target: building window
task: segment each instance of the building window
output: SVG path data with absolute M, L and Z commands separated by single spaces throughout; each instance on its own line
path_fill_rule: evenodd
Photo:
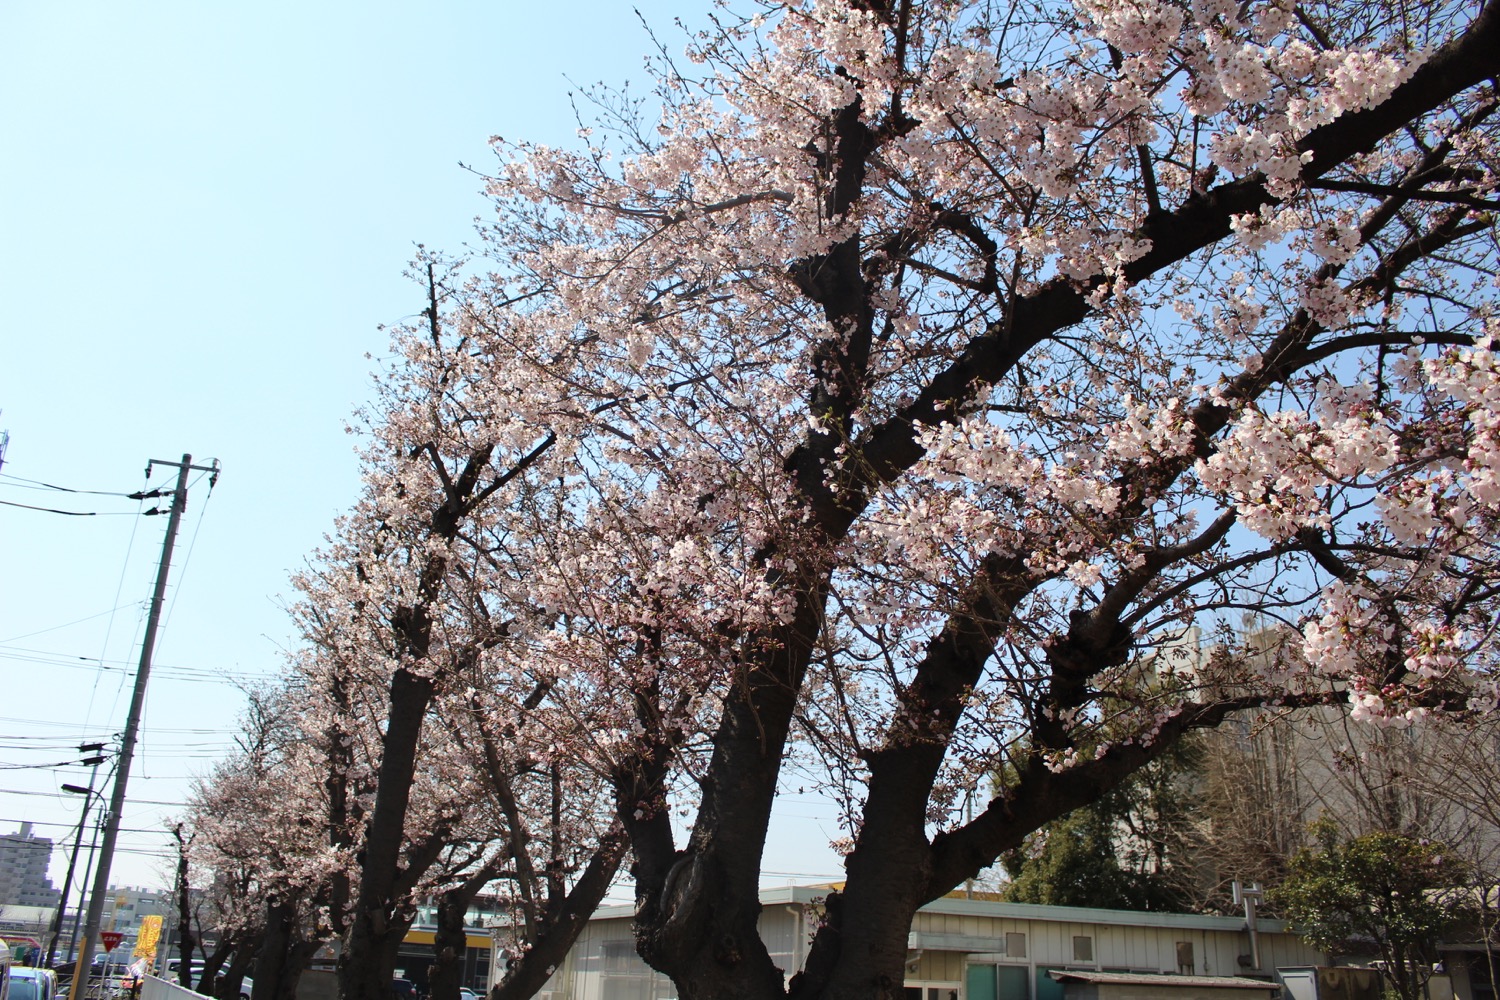
M 1093 944 L 1091 936 L 1073 936 L 1073 959 L 1077 962 L 1093 962 Z
M 1179 972 L 1189 974 L 1194 973 L 1195 967 L 1193 941 L 1178 941 L 1176 945 L 1176 958 Z
M 959 1000 L 959 983 L 936 983 L 906 982 L 904 988 L 904 1000 Z
M 1496 992 L 1489 957 L 1485 952 L 1468 956 L 1468 970 L 1472 1000 L 1495 1000 Z
M 1008 932 L 1005 936 L 1005 955 L 1010 958 L 1027 958 L 1027 942 L 1025 933 L 1015 932 Z
M 650 968 L 637 954 L 631 940 L 603 942 L 602 995 L 609 1000 L 665 1000 L 675 997 L 675 989 L 670 980 Z

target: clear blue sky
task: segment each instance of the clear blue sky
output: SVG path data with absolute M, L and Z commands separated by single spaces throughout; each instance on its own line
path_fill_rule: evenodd
M 209 503 L 204 481 L 190 495 L 130 799 L 113 882 L 154 885 L 165 881 L 163 822 L 195 776 L 228 748 L 242 698 L 234 683 L 274 675 L 289 629 L 279 606 L 288 578 L 355 494 L 357 470 L 345 421 L 368 393 L 371 354 L 386 348 L 378 327 L 418 312 L 422 293 L 401 276 L 415 242 L 457 249 L 486 208 L 478 179 L 457 164 L 490 167 L 489 135 L 567 145 L 575 140 L 568 90 L 597 80 L 641 82 L 650 41 L 629 4 L 602 2 L 175 2 L 0 5 L 0 429 L 11 433 L 3 474 L 90 491 L 140 490 L 146 459 L 219 458 L 225 471 Z M 56 786 L 86 780 L 85 769 L 41 767 L 69 757 L 72 743 L 120 730 L 165 518 L 137 518 L 130 500 L 46 491 L 3 477 L 0 501 L 116 515 L 72 518 L 0 505 L 0 832 L 32 820 L 42 835 L 65 840 L 81 801 Z M 767 869 L 807 875 L 832 873 L 823 841 L 837 834 L 816 802 L 791 802 L 787 846 L 768 857 Z M 675 54 L 683 45 L 673 17 L 701 20 L 703 10 L 644 0 L 639 9 Z

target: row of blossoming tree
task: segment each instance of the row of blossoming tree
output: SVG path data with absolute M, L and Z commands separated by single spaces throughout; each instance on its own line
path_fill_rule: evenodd
M 628 850 L 638 951 L 689 1000 L 899 997 L 910 918 L 1046 823 L 1115 786 L 1189 734 L 1256 707 L 1344 703 L 1374 725 L 1493 711 L 1500 459 L 1495 150 L 1500 4 L 1437 0 L 767 0 L 717 15 L 680 60 L 662 50 L 651 101 L 599 91 L 576 150 L 496 143 L 500 158 L 479 256 L 458 263 L 424 259 L 427 312 L 395 335 L 392 363 L 368 414 L 365 493 L 301 582 L 307 653 L 294 669 L 307 848 L 266 898 L 295 903 L 319 937 L 341 936 L 343 995 L 373 1000 L 385 991 L 414 896 L 497 880 L 531 902 L 504 988 L 524 997 L 542 985 Z M 773 804 L 791 768 L 845 804 L 847 868 L 796 976 L 776 967 L 756 932 L 759 866 Z M 1169 656 L 1192 625 L 1211 634 L 1246 608 L 1286 626 L 1274 651 L 1238 649 L 1229 631 L 1211 655 Z M 970 816 L 958 804 L 976 787 L 989 793 Z

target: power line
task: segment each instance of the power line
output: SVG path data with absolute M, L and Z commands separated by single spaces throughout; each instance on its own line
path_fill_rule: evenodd
M 58 827 L 73 829 L 77 827 L 77 822 L 62 822 L 15 818 L 0 818 L 0 823 L 28 823 L 36 827 Z M 170 832 L 154 828 L 121 828 L 121 833 L 148 834 L 163 833 Z M 62 849 L 62 845 L 53 845 L 53 850 Z
M 77 722 L 55 722 L 41 719 L 20 717 L 6 717 L 0 716 L 0 722 L 19 723 L 29 725 L 76 729 Z M 94 741 L 93 737 L 78 737 L 80 742 Z M 106 738 L 113 738 L 113 733 L 112 735 Z
M 50 737 L 13 736 L 0 734 L 0 749 L 28 752 L 45 752 L 52 753 L 65 752 L 71 749 L 71 741 Z M 174 749 L 229 749 L 236 745 L 232 742 L 217 741 L 209 742 L 172 742 L 160 741 L 156 744 L 161 750 Z M 46 741 L 45 745 L 35 742 L 23 742 L 28 741 Z M 24 741 L 19 743 L 9 742 L 13 740 Z
M 0 500 L 1 505 L 68 516 L 131 516 L 156 515 L 164 512 L 158 509 L 154 509 L 144 512 L 109 512 L 87 511 L 71 511 L 25 504 L 9 501 Z
M 50 771 L 55 768 L 67 768 L 78 763 L 78 757 L 74 756 L 67 760 L 59 760 L 48 765 L 0 765 L 0 771 Z
M 9 643 L 80 624 L 107 615 L 111 615 L 125 607 L 134 606 L 142 606 L 144 602 L 132 602 L 105 611 L 69 622 L 20 635 L 0 639 L 0 643 Z
M 62 662 L 73 660 L 102 665 L 105 669 L 114 670 L 130 666 L 134 661 L 111 657 L 93 657 L 77 654 L 9 645 L 10 640 L 0 641 L 0 655 L 6 655 L 10 652 L 38 657 L 50 657 Z M 154 665 L 153 669 L 162 669 L 206 673 L 221 671 L 227 668 L 191 666 L 183 664 Z M 274 672 L 237 671 L 259 677 L 271 677 Z M 25 657 L 16 656 L 17 660 Z
M 37 797 L 51 797 L 59 800 L 68 799 L 72 798 L 60 792 L 50 792 L 16 789 L 0 789 L 0 794 L 10 794 Z M 184 807 L 189 803 L 177 801 L 170 801 L 131 799 L 128 805 L 152 805 L 174 807 Z
M 39 741 L 46 741 L 54 746 L 42 747 L 34 746 L 10 746 L 2 743 L 0 746 L 9 749 L 48 749 L 65 750 L 71 748 L 74 742 L 78 742 L 65 737 L 21 735 L 15 734 L 0 734 L 0 740 Z
M 0 645 L 0 659 L 104 672 L 123 675 L 129 672 L 128 666 L 120 660 L 103 660 L 79 655 L 5 645 Z M 163 678 L 185 681 L 236 683 L 269 679 L 275 675 L 266 672 L 180 665 L 163 665 L 157 668 Z
M 210 476 L 209 490 L 200 505 L 199 514 L 189 541 L 188 549 L 177 575 L 177 582 L 174 588 L 172 600 L 168 607 L 161 626 L 163 630 L 169 627 L 178 597 L 182 592 L 187 570 L 192 558 L 208 504 L 212 497 L 219 473 L 217 460 L 214 460 L 212 474 L 206 471 L 200 472 L 199 476 L 188 486 L 189 490 L 206 476 Z
M 155 734 L 170 733 L 196 735 L 236 735 L 242 731 L 236 728 L 218 729 L 187 727 L 143 727 L 142 732 Z M 73 728 L 77 723 L 65 722 L 56 722 L 47 720 L 0 716 L 0 722 L 16 723 L 59 728 Z M 99 736 L 77 737 L 77 742 L 97 742 Z M 112 733 L 105 739 L 111 739 L 118 734 Z
M 132 521 L 132 528 L 117 584 L 117 588 L 112 603 L 118 612 L 121 606 L 121 597 L 127 573 L 130 566 L 134 543 L 141 522 L 139 519 Z M 112 638 L 115 621 L 115 613 L 111 612 L 100 647 L 99 660 L 101 662 Z M 98 693 L 101 674 L 96 674 L 89 699 L 88 708 L 85 718 L 91 718 L 95 699 Z M 149 464 L 144 474 L 145 486 L 149 487 L 151 468 Z M 137 620 L 138 626 L 141 620 L 138 616 Z
M 15 482 L 30 484 L 35 487 L 64 492 L 94 495 L 113 496 L 134 499 L 140 499 L 140 495 L 113 491 L 103 491 L 80 489 L 65 487 L 9 474 L 0 473 L 0 478 L 11 480 Z

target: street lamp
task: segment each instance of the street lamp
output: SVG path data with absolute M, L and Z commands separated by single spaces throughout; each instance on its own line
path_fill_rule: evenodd
M 76 953 L 80 955 L 88 949 L 80 947 L 78 943 L 84 912 L 84 900 L 88 897 L 91 903 L 93 898 L 84 896 L 84 887 L 89 884 L 100 836 L 108 817 L 106 809 L 94 823 L 94 834 L 91 840 L 90 849 L 84 875 L 80 883 L 80 896 L 79 903 L 76 907 L 71 929 L 68 950 L 70 955 Z M 104 798 L 102 793 L 98 793 L 100 798 Z
M 61 787 L 64 792 L 85 796 L 82 811 L 75 838 L 74 850 L 70 859 L 57 911 L 53 923 L 47 950 L 44 967 L 52 968 L 76 865 L 81 847 L 81 841 L 89 809 L 95 796 L 103 799 L 102 795 L 94 790 L 93 785 L 98 766 L 107 759 L 100 753 L 104 748 L 103 744 L 87 744 L 79 747 L 80 753 L 91 753 L 95 755 L 84 759 L 80 763 L 92 766 L 88 787 L 63 783 Z

